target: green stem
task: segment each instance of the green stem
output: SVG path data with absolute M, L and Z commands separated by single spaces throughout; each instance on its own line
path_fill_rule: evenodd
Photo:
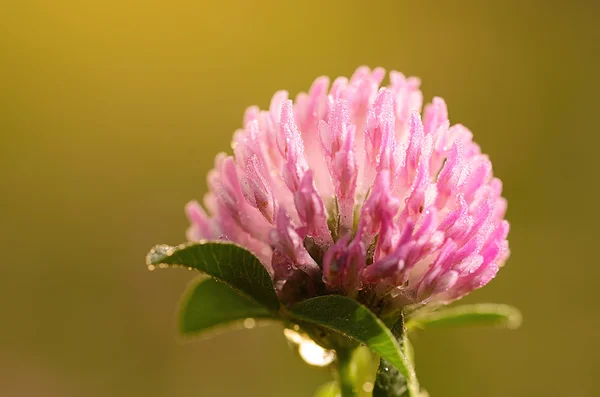
M 337 374 L 341 395 L 341 397 L 354 397 L 358 396 L 353 374 L 352 350 L 346 349 L 336 349 L 337 359 Z
M 408 354 L 409 344 L 404 323 L 404 315 L 401 315 L 391 328 L 391 332 L 397 340 L 404 354 L 406 367 L 408 374 L 403 374 L 389 362 L 382 357 L 380 363 L 375 382 L 373 394 L 374 397 L 415 397 L 419 396 L 419 385 L 415 375 L 411 355 Z

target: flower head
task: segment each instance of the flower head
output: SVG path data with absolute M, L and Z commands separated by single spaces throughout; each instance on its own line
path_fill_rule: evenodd
M 187 204 L 186 211 L 192 224 L 188 231 L 189 240 L 222 239 L 238 243 L 254 253 L 270 273 L 282 300 L 290 302 L 321 294 L 336 293 L 349 295 L 365 302 L 385 302 L 402 306 L 428 302 L 448 303 L 488 283 L 508 257 L 508 223 L 503 219 L 507 203 L 501 196 L 501 181 L 493 177 L 491 163 L 472 140 L 472 133 L 462 125 L 450 125 L 445 100 L 436 98 L 421 111 L 422 99 L 418 79 L 391 72 L 389 86 L 379 88 L 386 72 L 361 66 L 350 79 L 339 77 L 330 86 L 328 77 L 317 78 L 308 93 L 300 93 L 293 103 L 284 90 L 275 94 L 267 111 L 249 107 L 244 118 L 244 129 L 235 132 L 233 144 L 234 156 L 218 155 L 208 178 L 210 190 L 204 200 L 204 210 L 196 201 Z

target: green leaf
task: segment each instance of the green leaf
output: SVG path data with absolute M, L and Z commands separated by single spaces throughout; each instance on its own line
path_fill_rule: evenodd
M 216 279 L 228 285 L 232 288 L 268 308 L 272 310 L 279 310 L 279 303 L 270 276 L 259 260 L 252 253 L 237 245 L 229 242 L 212 241 L 186 244 L 175 247 L 164 245 L 159 245 L 153 248 L 147 256 L 147 266 L 152 269 L 157 266 L 161 268 L 176 266 L 186 267 L 190 269 L 195 269 Z
M 407 329 L 421 329 L 430 327 L 474 325 L 493 326 L 504 328 L 513 329 L 518 328 L 522 322 L 522 316 L 519 310 L 511 306 L 502 304 L 474 304 L 443 308 L 433 312 L 417 313 L 407 322 Z
M 339 388 L 336 381 L 332 381 L 325 384 L 318 388 L 314 395 L 314 397 L 335 397 L 339 396 Z
M 182 334 L 194 334 L 204 332 L 214 328 L 249 319 L 249 324 L 254 325 L 254 319 L 261 318 L 272 318 L 273 314 L 269 310 L 235 291 L 225 284 L 210 278 L 199 281 L 194 281 L 184 294 L 179 313 L 179 329 Z
M 291 307 L 291 312 L 297 319 L 324 327 L 344 335 L 349 338 L 365 345 L 373 351 L 393 364 L 407 380 L 412 394 L 416 396 L 418 391 L 416 383 L 416 378 L 412 366 L 389 329 L 367 308 L 356 301 L 347 297 L 338 295 L 327 295 L 305 300 Z
M 373 388 L 374 378 L 374 371 L 379 361 L 378 356 L 373 354 L 369 348 L 365 346 L 360 346 L 353 351 L 352 356 L 353 370 L 352 375 L 358 387 L 358 397 L 371 397 Z

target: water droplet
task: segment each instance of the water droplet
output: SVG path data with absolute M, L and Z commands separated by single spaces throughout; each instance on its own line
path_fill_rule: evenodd
M 335 351 L 324 349 L 307 336 L 300 333 L 292 329 L 285 329 L 284 334 L 289 341 L 298 347 L 298 351 L 303 360 L 310 365 L 322 367 L 327 366 L 333 362 L 335 358 Z
M 148 265 L 147 267 L 149 271 L 153 271 L 155 270 L 155 266 L 153 265 Z
M 284 329 L 284 334 L 287 339 L 291 342 L 297 345 L 299 345 L 303 340 L 304 339 L 301 334 L 300 334 L 294 330 L 290 329 Z M 298 325 L 294 326 L 294 329 L 298 328 L 299 329 Z
M 255 327 L 256 325 L 256 320 L 252 318 L 246 318 L 243 323 L 243 326 L 247 329 L 251 329 Z
M 155 263 L 159 262 L 165 258 L 163 257 L 170 256 L 174 251 L 176 248 L 168 245 L 157 245 L 150 251 L 147 257 L 147 263 Z
M 334 351 L 324 349 L 311 340 L 306 340 L 300 344 L 299 349 L 300 356 L 304 359 L 305 362 L 311 365 L 322 367 L 326 366 L 330 364 L 334 361 L 335 357 Z
M 372 392 L 374 388 L 374 384 L 371 382 L 365 382 L 363 385 L 363 391 L 367 393 L 371 393 Z

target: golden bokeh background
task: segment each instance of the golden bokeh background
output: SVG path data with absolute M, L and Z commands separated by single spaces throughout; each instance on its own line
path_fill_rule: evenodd
M 506 302 L 522 309 L 526 321 L 519 331 L 479 329 L 429 331 L 416 335 L 417 368 L 421 381 L 433 397 L 506 396 L 598 396 L 600 273 L 598 259 L 598 163 L 600 91 L 600 3 L 592 0 L 556 1 L 298 1 L 18 0 L 0 4 L 0 183 L 2 267 L 0 295 L 0 395 L 4 397 L 197 397 L 202 396 L 307 397 L 330 376 L 326 371 L 307 367 L 289 350 L 278 326 L 233 332 L 193 343 L 177 342 L 173 310 L 191 274 L 181 270 L 147 272 L 143 256 L 154 243 L 182 243 L 186 226 L 182 205 L 205 192 L 205 176 L 217 152 L 226 149 L 247 105 L 267 106 L 273 92 L 286 87 L 292 95 L 307 89 L 315 77 L 347 75 L 363 63 L 422 77 L 424 97 L 443 96 L 449 105 L 451 121 L 465 123 L 494 162 L 495 173 L 503 179 L 510 209 L 512 257 L 497 279 L 465 300 Z

